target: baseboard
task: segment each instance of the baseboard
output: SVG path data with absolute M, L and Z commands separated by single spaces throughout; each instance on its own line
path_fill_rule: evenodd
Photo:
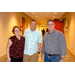
M 75 59 L 75 55 L 68 49 L 67 50 L 71 56 Z
M 5 56 L 0 57 L 0 62 L 5 62 L 5 59 L 7 59 L 7 54 L 3 55 Z

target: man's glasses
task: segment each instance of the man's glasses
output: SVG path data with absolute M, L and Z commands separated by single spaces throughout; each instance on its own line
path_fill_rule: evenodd
M 53 24 L 46 24 L 49 25 L 55 25 Z

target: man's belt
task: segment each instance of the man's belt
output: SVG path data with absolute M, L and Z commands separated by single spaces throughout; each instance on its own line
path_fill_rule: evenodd
M 58 55 L 56 54 L 48 54 L 46 55 L 53 56 Z

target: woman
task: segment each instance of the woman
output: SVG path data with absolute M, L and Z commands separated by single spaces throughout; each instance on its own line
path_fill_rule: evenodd
M 14 35 L 15 33 L 15 35 L 10 37 L 8 40 L 6 51 L 7 53 L 7 61 L 10 62 L 22 62 L 23 60 L 23 54 L 24 50 L 25 38 L 21 36 L 20 35 L 21 30 L 18 26 L 14 26 L 12 31 Z

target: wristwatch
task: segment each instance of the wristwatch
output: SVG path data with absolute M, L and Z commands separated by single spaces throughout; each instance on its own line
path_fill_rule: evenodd
M 37 53 L 40 54 L 40 52 Z
M 60 58 L 64 60 L 66 59 L 64 58 Z

